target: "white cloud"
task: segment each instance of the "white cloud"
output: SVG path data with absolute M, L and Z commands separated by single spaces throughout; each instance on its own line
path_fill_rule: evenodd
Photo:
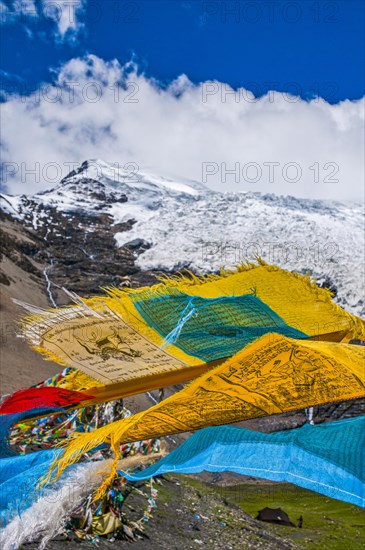
M 1 15 L 0 19 L 0 23 L 4 24 L 5 23 L 10 24 L 15 22 L 20 18 L 38 18 L 38 13 L 36 5 L 34 0 L 14 0 L 7 4 L 0 0 L 0 11 Z
M 65 64 L 57 74 L 57 82 L 25 100 L 13 95 L 3 105 L 2 125 L 4 150 L 3 157 L 6 162 L 13 162 L 17 166 L 4 165 L 8 172 L 17 170 L 15 177 L 7 177 L 7 186 L 12 193 L 31 193 L 51 186 L 52 170 L 41 170 L 51 163 L 59 163 L 64 175 L 69 171 L 65 163 L 78 162 L 95 157 L 122 164 L 132 161 L 144 169 L 150 169 L 166 175 L 173 174 L 202 181 L 202 169 L 209 173 L 205 179 L 205 184 L 215 189 L 240 191 L 249 190 L 311 198 L 362 199 L 364 184 L 363 164 L 364 158 L 363 147 L 364 99 L 331 105 L 319 98 L 308 102 L 273 91 L 256 101 L 248 91 L 241 89 L 233 96 L 229 87 L 218 82 L 195 85 L 182 75 L 168 87 L 162 88 L 157 81 L 138 74 L 133 63 L 122 67 L 116 60 L 108 62 L 91 55 L 84 59 L 76 58 Z M 25 172 L 35 168 L 35 163 L 39 163 L 35 176 Z M 224 171 L 237 170 L 234 175 Z
M 26 24 L 31 22 L 36 23 L 46 20 L 50 20 L 54 22 L 55 26 L 54 35 L 56 39 L 61 42 L 66 41 L 71 42 L 75 41 L 80 31 L 84 28 L 84 23 L 80 22 L 80 17 L 85 9 L 87 0 L 42 0 L 38 4 L 33 0 L 13 0 L 7 5 L 0 0 L 0 22 L 4 24 L 11 24 L 20 21 Z M 29 33 L 30 29 L 26 28 Z
M 62 41 L 66 39 L 70 41 L 75 40 L 80 30 L 84 28 L 84 24 L 80 22 L 79 17 L 86 6 L 86 0 L 42 0 L 42 9 L 44 15 L 55 21 L 57 28 L 56 36 Z

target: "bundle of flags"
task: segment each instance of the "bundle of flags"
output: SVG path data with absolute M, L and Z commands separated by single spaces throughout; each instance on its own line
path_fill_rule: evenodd
M 364 347 L 350 344 L 351 339 L 365 339 L 365 322 L 345 311 L 333 302 L 329 290 L 320 288 L 308 277 L 292 273 L 260 262 L 239 267 L 234 271 L 200 277 L 191 274 L 166 278 L 153 287 L 134 289 L 109 288 L 104 296 L 84 299 L 74 295 L 74 305 L 56 310 L 35 311 L 25 320 L 23 330 L 31 346 L 48 358 L 72 369 L 51 392 L 36 387 L 14 393 L 1 404 L 0 411 L 5 417 L 15 415 L 17 422 L 23 413 L 27 418 L 41 416 L 46 409 L 82 407 L 189 381 L 182 390 L 147 410 L 67 440 L 64 448 L 53 461 L 46 480 L 57 478 L 87 452 L 107 442 L 114 451 L 115 459 L 97 494 L 100 498 L 117 472 L 121 444 L 190 431 L 365 396 Z

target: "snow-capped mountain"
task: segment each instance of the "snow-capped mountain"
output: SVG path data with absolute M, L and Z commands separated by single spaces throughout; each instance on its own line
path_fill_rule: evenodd
M 359 314 L 363 311 L 364 256 L 363 210 L 361 205 L 308 200 L 255 193 L 225 193 L 213 192 L 197 182 L 168 178 L 138 171 L 132 163 L 121 168 L 96 160 L 84 162 L 80 167 L 69 174 L 55 188 L 30 196 L 2 196 L 3 209 L 8 214 L 36 232 L 56 250 L 48 250 L 50 266 L 48 272 L 49 282 L 62 276 L 62 269 L 66 270 L 72 287 L 75 275 L 70 266 L 77 271 L 79 281 L 85 269 L 90 279 L 94 269 L 101 276 L 95 279 L 102 284 L 106 283 L 104 270 L 113 276 L 108 284 L 116 284 L 115 277 L 139 271 L 175 271 L 184 267 L 200 272 L 212 272 L 222 266 L 231 267 L 245 260 L 252 260 L 257 256 L 286 268 L 315 276 L 320 284 L 331 286 L 337 292 L 336 301 L 349 311 Z M 56 264 L 57 249 L 64 240 L 69 241 L 68 254 L 71 264 L 63 267 Z M 82 249 L 82 261 L 89 264 L 81 268 L 77 250 Z M 100 255 L 102 248 L 104 256 L 100 265 Z
M 71 172 L 54 188 L 27 197 L 23 195 L 14 196 L 2 195 L 5 209 L 16 217 L 29 220 L 31 215 L 33 225 L 35 229 L 47 223 L 46 209 L 54 208 L 59 212 L 71 213 L 77 211 L 109 214 L 117 224 L 132 219 L 146 219 L 151 217 L 154 211 L 159 209 L 166 198 L 182 199 L 194 199 L 207 192 L 206 188 L 197 182 L 176 181 L 162 176 L 158 177 L 138 171 L 135 164 L 131 163 L 122 167 L 110 165 L 100 160 L 90 160 L 82 163 L 79 168 Z M 128 208 L 123 204 L 128 201 Z

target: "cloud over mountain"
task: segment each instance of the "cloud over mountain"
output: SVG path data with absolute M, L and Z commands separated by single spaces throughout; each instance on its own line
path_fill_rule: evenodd
M 148 168 L 197 180 L 216 190 L 257 191 L 314 198 L 361 199 L 363 191 L 363 126 L 364 98 L 358 101 L 346 101 L 332 105 L 317 97 L 309 101 L 278 92 L 271 92 L 259 98 L 243 88 L 236 90 L 218 81 L 193 84 L 184 74 L 167 86 L 142 74 L 132 62 L 121 66 L 117 60 L 106 61 L 92 54 L 86 57 L 71 59 L 57 70 L 53 83 L 44 85 L 26 97 L 15 94 L 8 95 L 3 106 L 3 184 L 11 193 L 31 193 L 52 186 L 75 165 L 86 158 L 98 157 L 119 165 L 132 161 L 143 169 Z

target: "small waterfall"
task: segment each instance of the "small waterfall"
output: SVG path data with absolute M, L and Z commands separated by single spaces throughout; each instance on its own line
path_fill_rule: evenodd
M 313 417 L 314 411 L 314 407 L 310 407 L 305 409 L 306 416 L 309 423 L 309 424 L 314 425 Z

